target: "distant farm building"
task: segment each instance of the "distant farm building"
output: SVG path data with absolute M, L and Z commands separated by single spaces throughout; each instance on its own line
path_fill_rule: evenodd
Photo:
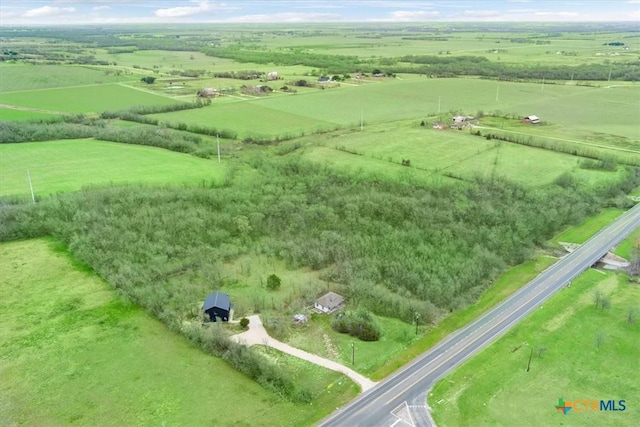
M 197 94 L 200 97 L 210 98 L 218 96 L 218 92 L 215 88 L 209 87 L 200 90 Z
M 339 308 L 343 305 L 344 301 L 344 297 L 336 293 L 332 292 L 328 292 L 328 293 L 317 299 L 314 304 L 314 308 L 319 311 L 325 313 L 331 313 Z
M 321 76 L 323 77 L 318 78 L 317 82 L 323 84 L 329 83 L 330 81 L 330 77 L 326 76 Z
M 528 115 L 530 116 L 526 116 L 522 119 L 522 123 L 534 124 L 538 124 L 541 123 L 541 122 L 539 117 L 535 115 Z
M 267 73 L 266 79 L 270 81 L 277 80 L 279 79 L 279 75 L 277 71 L 274 71 Z
M 467 118 L 468 117 L 459 115 L 453 117 L 451 127 L 454 128 L 461 129 L 467 125 Z
M 232 306 L 229 295 L 221 292 L 215 292 L 206 296 L 202 309 L 212 322 L 216 322 L 218 318 L 224 322 L 228 322 L 231 316 Z

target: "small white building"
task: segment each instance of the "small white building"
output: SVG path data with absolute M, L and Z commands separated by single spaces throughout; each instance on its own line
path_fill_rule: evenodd
M 541 121 L 539 117 L 535 115 L 530 115 L 523 118 L 523 122 L 533 124 L 539 124 Z
M 344 297 L 336 293 L 332 292 L 328 292 L 328 293 L 317 299 L 314 304 L 314 308 L 319 311 L 323 313 L 331 313 L 339 308 L 343 305 L 344 301 Z

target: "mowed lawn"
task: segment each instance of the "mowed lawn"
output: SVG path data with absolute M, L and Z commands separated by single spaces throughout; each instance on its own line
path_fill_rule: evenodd
M 71 65 L 42 65 L 20 64 L 1 64 L 0 69 L 0 93 L 51 88 L 98 84 L 127 81 L 138 80 L 137 75 L 122 74 L 116 75 L 115 70 L 106 67 Z
M 304 384 L 310 386 L 315 399 L 312 405 L 293 404 L 274 395 L 236 371 L 220 359 L 206 354 L 128 301 L 94 274 L 73 263 L 59 243 L 46 240 L 32 240 L 0 244 L 0 251 L 0 348 L 0 424 L 5 425 L 168 425 L 248 426 L 271 425 L 294 426 L 310 425 L 355 395 L 355 385 L 339 374 L 278 354 L 272 355 Z
M 627 323 L 629 308 L 640 309 L 640 286 L 628 283 L 626 275 L 589 270 L 572 282 L 571 288 L 564 288 L 506 335 L 436 384 L 428 399 L 436 423 L 443 426 L 466 425 L 480 426 L 513 425 L 549 426 L 554 425 L 577 426 L 637 426 L 640 414 L 637 404 L 640 400 L 640 372 L 637 368 L 640 351 L 640 314 L 636 314 L 634 323 Z M 623 412 L 582 412 L 570 411 L 566 416 L 555 409 L 559 398 L 569 401 L 581 399 L 627 400 L 627 409 Z M 611 301 L 611 307 L 604 310 L 594 308 L 594 291 L 597 289 Z M 530 372 L 525 371 L 533 347 Z M 541 346 L 547 349 L 539 356 L 538 350 Z
M 145 91 L 118 84 L 104 84 L 98 85 L 38 90 L 0 94 L 0 104 L 4 104 L 41 109 L 58 112 L 77 113 L 98 113 L 108 110 L 119 110 L 138 105 L 166 105 L 178 102 L 173 99 Z
M 0 144 L 0 196 L 29 195 L 30 191 L 27 176 L 29 171 L 36 196 L 47 196 L 52 193 L 78 190 L 87 185 L 104 185 L 112 183 L 181 184 L 188 183 L 221 183 L 226 171 L 224 164 L 186 154 L 173 152 L 158 148 L 83 139 L 11 144 Z

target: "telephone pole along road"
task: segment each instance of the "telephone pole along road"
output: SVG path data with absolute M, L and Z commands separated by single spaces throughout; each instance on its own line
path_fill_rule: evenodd
M 571 282 L 574 278 L 593 265 L 613 247 L 619 243 L 640 225 L 640 203 L 601 230 L 583 245 L 554 264 L 510 297 L 468 325 L 448 337 L 405 367 L 320 422 L 322 427 L 355 426 L 369 427 L 376 426 L 409 426 L 420 427 L 433 425 L 426 403 L 427 391 L 443 376 L 502 335 L 535 309 L 542 308 L 542 303 Z

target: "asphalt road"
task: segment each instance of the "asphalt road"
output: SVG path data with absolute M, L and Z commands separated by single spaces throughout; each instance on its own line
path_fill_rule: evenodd
M 499 337 L 534 310 L 543 308 L 543 302 L 567 285 L 577 276 L 594 264 L 614 246 L 640 226 L 640 203 L 599 232 L 576 250 L 554 264 L 506 300 L 470 324 L 454 333 L 396 373 L 361 395 L 320 422 L 321 427 L 334 427 L 413 426 L 418 427 L 434 425 L 426 405 L 426 393 L 441 377 Z

